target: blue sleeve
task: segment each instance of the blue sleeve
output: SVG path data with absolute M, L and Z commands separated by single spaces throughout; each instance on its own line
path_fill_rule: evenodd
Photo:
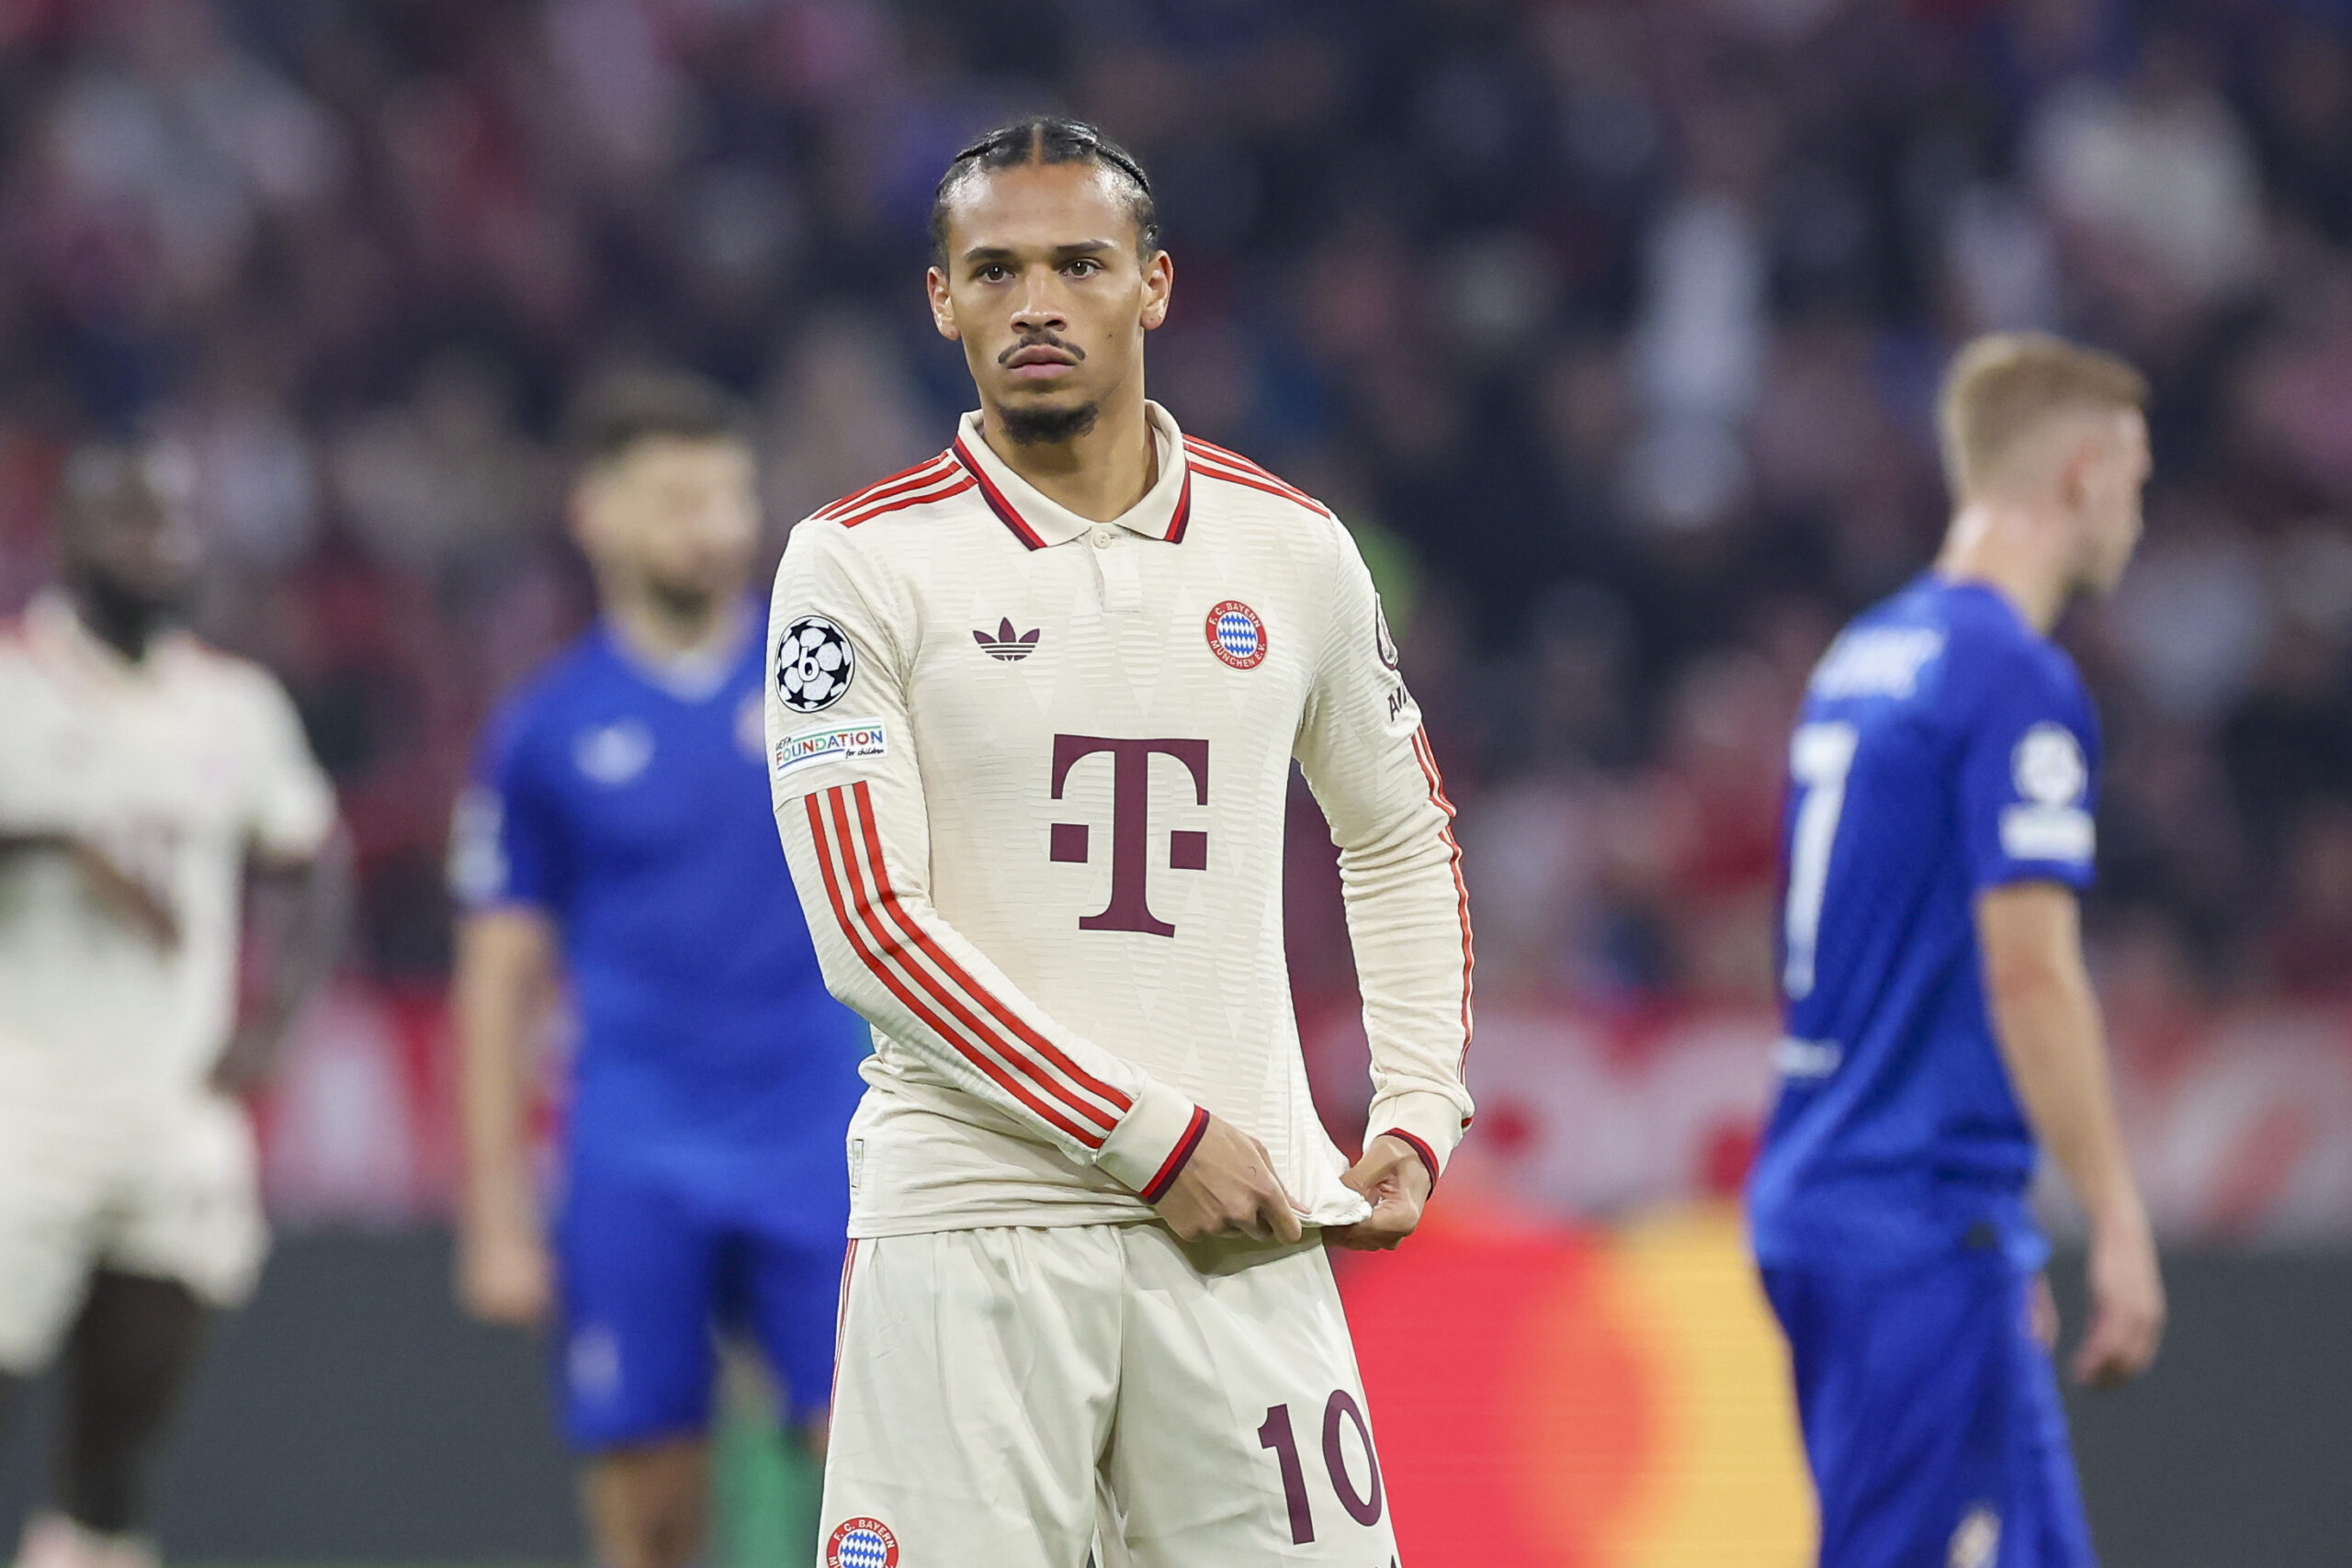
M 457 803 L 452 826 L 448 875 L 452 896 L 461 908 L 471 911 L 520 903 L 560 913 L 566 901 L 569 881 L 559 801 L 537 766 L 527 707 L 519 703 L 507 705 L 483 730 L 469 784 Z
M 1973 889 L 1978 890 L 2032 880 L 2055 881 L 2080 891 L 2091 885 L 2096 841 L 2093 817 L 2099 741 L 2091 704 L 2072 667 L 2049 648 L 2012 647 L 1989 651 L 1962 743 L 1959 810 Z

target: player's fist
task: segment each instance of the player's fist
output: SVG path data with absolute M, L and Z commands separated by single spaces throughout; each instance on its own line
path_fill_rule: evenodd
M 2095 1387 L 2114 1387 L 2136 1377 L 2153 1362 L 2161 1340 L 2167 1309 L 2155 1247 L 2144 1221 L 2094 1233 L 2089 1257 L 2090 1323 L 2072 1365 L 2075 1381 Z
M 1162 1218 L 1181 1239 L 1191 1241 L 1237 1231 L 1256 1240 L 1295 1243 L 1303 1237 L 1302 1213 L 1275 1176 L 1268 1151 L 1259 1140 L 1212 1116 L 1194 1151 L 1156 1208 Z
M 1363 1156 L 1342 1178 L 1346 1184 L 1373 1203 L 1372 1214 L 1361 1222 L 1326 1233 L 1329 1244 L 1354 1249 L 1390 1250 L 1416 1229 L 1433 1183 L 1428 1168 L 1414 1149 L 1402 1139 L 1384 1134 L 1374 1139 Z
M 468 1223 L 460 1231 L 458 1262 L 458 1293 L 462 1305 L 473 1317 L 490 1324 L 525 1327 L 537 1326 L 548 1318 L 552 1300 L 552 1269 L 546 1247 L 535 1225 L 510 1220 Z

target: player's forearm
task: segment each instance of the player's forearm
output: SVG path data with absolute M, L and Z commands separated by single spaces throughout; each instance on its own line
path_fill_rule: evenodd
M 537 1212 L 529 1168 L 527 1124 L 535 1041 L 548 1005 L 548 987 L 499 942 L 461 928 L 459 958 L 454 988 L 453 1017 L 458 1050 L 460 1129 L 465 1157 L 465 1197 L 469 1217 L 526 1218 Z
M 1375 1094 L 1366 1129 L 1368 1137 L 1393 1131 L 1408 1134 L 1433 1179 L 1450 1156 L 1474 1112 L 1462 1072 L 1469 1032 L 1472 954 L 1466 899 L 1458 877 L 1458 855 L 1442 816 L 1419 813 L 1375 845 L 1342 851 L 1342 882 L 1351 943 L 1360 978 Z
M 317 855 L 291 874 L 291 886 L 268 885 L 290 880 L 283 874 L 265 873 L 255 890 L 255 917 L 268 927 L 264 946 L 272 957 L 256 1022 L 273 1041 L 279 1041 L 301 1007 L 330 977 L 343 952 L 356 899 L 353 849 L 348 836 L 339 829 L 330 836 Z
M 1170 1156 L 1194 1130 L 1195 1108 L 1188 1097 L 1150 1078 L 1138 1066 L 1058 1024 L 931 904 L 920 874 L 923 854 L 885 846 L 920 843 L 920 797 L 901 785 L 854 784 L 778 801 L 778 828 L 829 991 L 940 1077 L 1078 1162 L 1094 1165 L 1148 1197 Z M 908 821 L 894 833 L 888 812 L 895 797 Z
M 2088 980 L 2079 964 L 2060 959 L 2012 963 L 1996 968 L 1988 982 L 1996 1032 L 2013 1083 L 2036 1135 L 2058 1165 L 2097 1230 L 2144 1227 L 2145 1215 L 2120 1135 L 2101 1020 Z

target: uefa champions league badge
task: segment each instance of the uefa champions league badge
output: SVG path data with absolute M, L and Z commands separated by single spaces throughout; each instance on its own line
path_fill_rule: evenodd
M 831 1535 L 826 1549 L 825 1568 L 896 1568 L 899 1562 L 899 1546 L 891 1530 L 878 1519 L 861 1516 L 842 1522 Z
M 1250 606 L 1238 601 L 1225 601 L 1216 605 L 1209 612 L 1205 630 L 1209 649 L 1222 662 L 1237 670 L 1253 669 L 1265 658 L 1268 637 L 1261 619 Z
M 848 692 L 856 673 L 854 647 L 840 627 L 823 616 L 810 615 L 795 620 L 780 637 L 775 657 L 774 675 L 777 694 L 786 707 L 797 713 L 813 713 L 830 706 Z

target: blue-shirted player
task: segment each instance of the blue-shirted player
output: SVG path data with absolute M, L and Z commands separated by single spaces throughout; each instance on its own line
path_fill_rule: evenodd
M 829 997 L 775 838 L 763 760 L 762 611 L 746 595 L 759 538 L 752 457 L 723 393 L 686 378 L 638 376 L 610 383 L 585 402 L 570 515 L 598 583 L 602 621 L 503 706 L 489 728 L 453 841 L 453 880 L 462 906 L 456 998 L 469 1167 L 461 1219 L 460 1293 L 471 1312 L 496 1323 L 556 1322 L 565 1427 L 589 1460 L 582 1497 L 600 1568 L 681 1568 L 702 1552 L 714 1331 L 739 1327 L 758 1343 L 793 1420 L 820 1442 L 848 1207 L 843 1134 L 860 1094 L 866 1026 Z M 577 1029 L 552 1220 L 544 1226 L 528 1134 L 532 1048 L 567 990 Z
M 1980 339 L 1953 366 L 1939 412 L 1956 513 L 1936 570 L 1849 626 L 1815 671 L 1792 741 L 1784 850 L 1782 1089 L 1750 1182 L 1751 1224 L 1767 1293 L 1788 1335 L 1806 1447 L 1820 1496 L 1824 1568 L 2072 1568 L 2093 1561 L 2050 1356 L 2056 1319 L 2040 1274 L 2046 1249 L 2027 1207 L 2039 1145 L 2047 1145 L 2090 1217 L 2092 1317 L 2074 1370 L 2094 1384 L 2128 1379 L 2154 1358 L 2165 1303 L 2149 1224 L 2117 1132 L 2101 1021 L 2082 958 L 2076 899 L 2092 876 L 2098 729 L 2079 674 L 2047 633 L 2075 592 L 2110 589 L 2134 551 L 2149 462 L 2142 378 L 2119 360 L 2035 333 Z

